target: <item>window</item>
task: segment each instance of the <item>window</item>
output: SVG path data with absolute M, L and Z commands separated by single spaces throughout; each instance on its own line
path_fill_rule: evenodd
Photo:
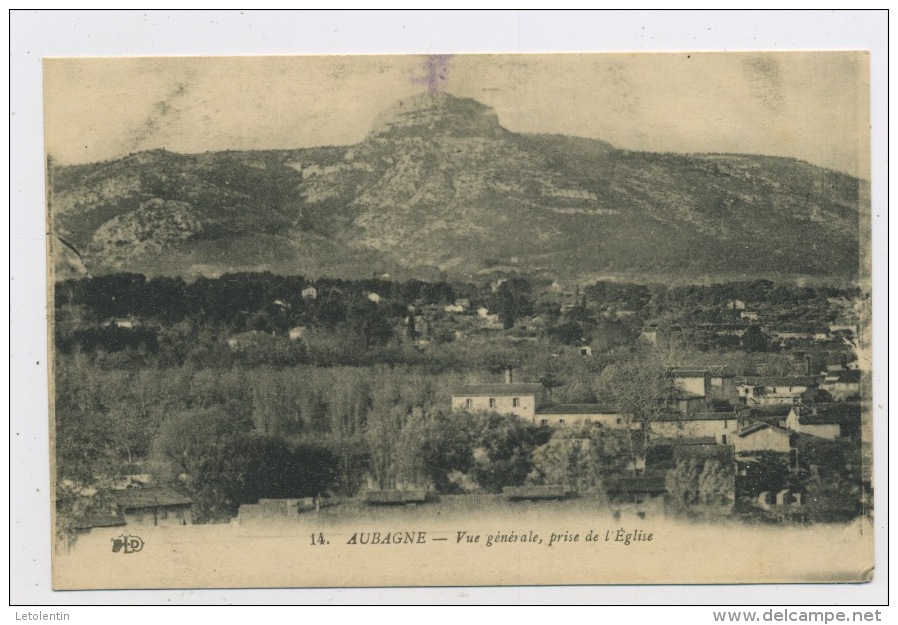
M 564 424 L 565 422 L 565 420 L 563 419 L 559 419 L 559 424 Z
M 621 423 L 622 425 L 622 419 L 621 417 L 617 417 L 616 420 L 616 424 L 620 425 Z
M 722 435 L 722 444 L 725 445 L 727 444 L 727 435 Z
M 490 398 L 489 401 L 489 408 L 493 409 L 496 408 L 496 399 L 494 398 Z
M 540 423 L 541 426 L 547 426 L 548 424 L 548 420 L 546 419 L 542 419 Z
M 472 400 L 473 399 L 467 398 L 465 401 L 465 405 L 468 409 L 472 408 L 473 403 Z
M 512 401 L 513 403 L 513 407 L 520 407 L 520 398 L 515 397 Z
M 158 518 L 161 520 L 166 520 L 168 517 L 168 510 L 165 508 L 160 508 L 158 514 Z

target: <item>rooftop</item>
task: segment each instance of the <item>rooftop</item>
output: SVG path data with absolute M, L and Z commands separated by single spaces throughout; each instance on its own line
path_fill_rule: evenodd
M 611 407 L 597 404 L 556 404 L 537 408 L 537 414 L 618 414 L 618 411 Z
M 650 443 L 651 446 L 683 446 L 706 445 L 716 445 L 716 439 L 712 436 L 701 436 L 703 437 L 681 438 L 654 438 Z
M 510 384 L 498 383 L 482 384 L 466 385 L 453 390 L 452 396 L 505 396 L 528 395 L 535 395 L 541 393 L 543 389 L 542 384 L 536 383 L 514 383 Z
M 834 404 L 818 404 L 811 406 L 802 406 L 798 407 L 799 424 L 806 425 L 845 424 L 856 423 L 859 421 L 861 414 L 861 405 L 853 403 L 836 403 Z
M 632 494 L 639 493 L 662 494 L 666 491 L 664 478 L 658 477 L 620 477 L 608 480 L 606 487 L 606 492 L 611 495 L 618 494 Z
M 73 529 L 84 530 L 95 528 L 112 527 L 117 527 L 125 525 L 125 519 L 119 514 L 106 516 L 90 516 L 74 522 L 72 525 Z
M 114 496 L 115 501 L 121 509 L 132 509 L 151 508 L 163 506 L 185 506 L 193 504 L 193 500 L 171 487 L 135 488 L 116 492 Z
M 852 383 L 856 384 L 860 382 L 861 376 L 860 370 L 847 370 L 845 371 L 838 372 L 838 378 L 837 383 Z
M 672 369 L 668 371 L 672 376 L 677 377 L 689 378 L 700 377 L 704 377 L 711 374 L 708 370 L 696 369 Z
M 741 437 L 747 436 L 767 428 L 787 434 L 789 434 L 789 431 L 774 425 L 764 422 L 756 422 L 746 427 L 738 432 L 737 435 Z
M 695 412 L 687 414 L 675 413 L 662 414 L 655 417 L 654 421 L 692 421 L 715 420 L 736 420 L 739 414 L 734 411 L 728 412 Z
M 756 386 L 814 386 L 818 383 L 815 377 L 805 376 L 748 376 L 739 380 L 740 384 L 746 384 Z

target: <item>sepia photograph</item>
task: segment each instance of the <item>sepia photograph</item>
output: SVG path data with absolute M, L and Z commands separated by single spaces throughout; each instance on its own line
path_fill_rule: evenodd
M 104 57 L 43 59 L 50 364 L 50 434 L 53 517 L 52 578 L 56 590 L 638 584 L 835 583 L 871 581 L 874 569 L 870 101 L 870 60 L 867 51 Z

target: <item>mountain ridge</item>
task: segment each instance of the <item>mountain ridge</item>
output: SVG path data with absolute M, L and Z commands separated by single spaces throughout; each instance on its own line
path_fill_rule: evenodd
M 437 92 L 400 100 L 377 116 L 368 135 L 359 144 L 288 150 L 229 151 L 187 155 L 156 149 L 97 164 L 50 167 L 53 232 L 75 245 L 88 272 L 132 271 L 190 277 L 245 269 L 349 277 L 386 273 L 402 276 L 467 278 L 497 271 L 514 270 L 578 282 L 614 275 L 643 278 L 771 277 L 852 280 L 859 274 L 859 208 L 867 182 L 794 159 L 749 155 L 647 153 L 622 150 L 600 140 L 549 134 L 518 134 L 501 127 L 494 110 L 476 101 Z M 78 269 L 55 246 L 58 277 L 65 277 Z

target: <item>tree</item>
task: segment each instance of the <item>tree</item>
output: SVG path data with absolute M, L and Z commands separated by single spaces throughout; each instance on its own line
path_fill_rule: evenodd
M 475 445 L 472 475 L 476 482 L 485 490 L 491 492 L 501 492 L 504 486 L 518 486 L 524 483 L 533 468 L 532 450 L 550 440 L 551 432 L 548 428 L 540 428 L 522 421 L 517 417 L 505 415 L 489 414 L 481 417 L 481 434 Z
M 596 387 L 596 394 L 600 399 L 608 402 L 623 415 L 625 430 L 628 434 L 632 470 L 635 476 L 641 467 L 645 467 L 645 452 L 648 447 L 648 440 L 651 424 L 665 410 L 664 401 L 675 390 L 673 381 L 662 361 L 659 353 L 653 350 L 642 350 L 606 367 L 599 376 Z
M 233 485 L 234 491 L 232 498 L 240 504 L 257 502 L 261 498 L 289 498 L 318 496 L 325 492 L 337 481 L 337 460 L 327 448 L 317 443 L 289 443 L 277 437 L 253 435 L 237 436 L 228 446 L 228 450 L 236 460 L 239 474 Z
M 533 454 L 533 463 L 540 482 L 551 485 L 563 485 L 568 492 L 584 493 L 601 491 L 603 469 L 603 460 L 600 453 L 600 448 L 592 441 L 590 429 L 576 430 L 564 428 L 555 432 L 546 444 L 537 448 Z
M 458 485 L 451 480 L 451 475 L 457 473 L 468 473 L 474 463 L 474 447 L 478 434 L 477 418 L 469 413 L 465 412 L 448 413 L 438 412 L 430 422 L 425 430 L 422 443 L 422 453 L 424 465 L 427 475 L 439 492 L 448 493 L 458 491 Z
M 524 277 L 514 276 L 501 283 L 495 293 L 494 304 L 496 311 L 503 323 L 504 328 L 508 329 L 514 326 L 517 319 L 532 314 L 533 306 L 531 295 L 533 285 Z
M 682 512 L 700 501 L 699 483 L 700 465 L 695 458 L 680 459 L 673 470 L 666 471 L 665 480 L 665 488 L 668 494 L 669 500 L 673 509 Z
M 191 410 L 174 413 L 163 425 L 157 443 L 162 454 L 172 462 L 178 471 L 186 475 L 186 483 L 194 500 L 194 514 L 198 522 L 229 519 L 235 514 L 240 503 L 239 490 L 244 468 L 240 458 L 233 453 L 232 445 L 240 435 L 249 433 L 253 427 L 250 419 L 235 417 L 227 407 L 217 406 L 209 409 Z
M 746 351 L 753 352 L 767 351 L 769 346 L 768 341 L 761 329 L 758 325 L 750 325 L 745 331 L 741 338 L 741 345 Z
M 701 502 L 708 505 L 718 505 L 728 503 L 735 494 L 735 472 L 732 462 L 722 462 L 716 459 L 706 459 L 701 473 L 698 478 L 698 495 Z

